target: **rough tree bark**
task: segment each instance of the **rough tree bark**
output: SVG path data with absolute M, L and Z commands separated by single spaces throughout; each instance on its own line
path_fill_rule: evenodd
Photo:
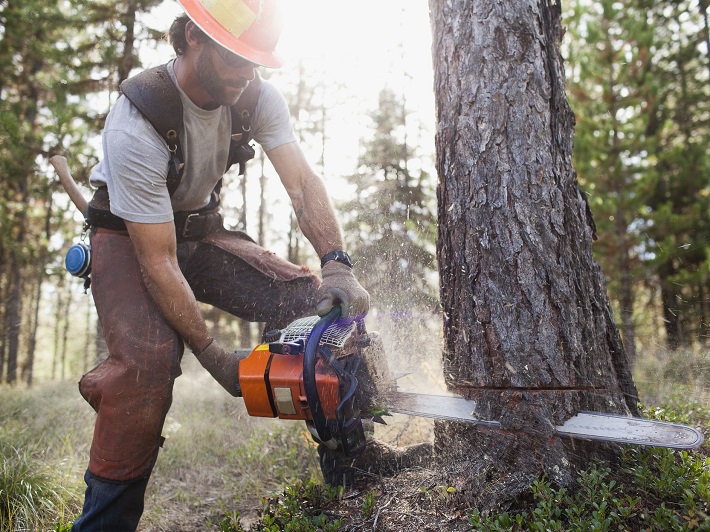
M 574 120 L 564 93 L 564 72 L 558 45 L 561 37 L 560 4 L 554 0 L 430 0 L 438 123 L 437 136 L 438 201 L 438 258 L 445 332 L 444 365 L 448 388 L 476 401 L 479 417 L 500 420 L 505 430 L 479 430 L 451 424 L 437 426 L 436 452 L 455 458 L 457 491 L 480 508 L 502 508 L 527 495 L 530 481 L 544 473 L 561 485 L 570 485 L 575 467 L 583 464 L 602 447 L 564 441 L 554 435 L 554 427 L 581 409 L 637 414 L 637 393 L 607 296 L 602 273 L 592 258 L 592 220 L 571 163 Z

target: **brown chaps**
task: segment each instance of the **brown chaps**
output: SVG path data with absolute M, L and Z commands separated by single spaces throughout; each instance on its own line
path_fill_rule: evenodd
M 97 413 L 88 471 L 99 477 L 120 482 L 150 475 L 161 441 L 161 432 L 171 401 L 174 380 L 179 374 L 184 343 L 164 319 L 146 289 L 132 243 L 127 233 L 99 229 L 92 235 L 92 292 L 109 351 L 108 358 L 82 378 L 79 384 L 80 392 Z M 246 320 L 267 322 L 271 327 L 282 327 L 295 318 L 314 312 L 318 278 L 305 269 L 290 263 L 263 249 L 241 232 L 223 231 L 209 235 L 199 242 L 178 243 L 178 259 L 180 266 L 198 301 L 208 303 Z

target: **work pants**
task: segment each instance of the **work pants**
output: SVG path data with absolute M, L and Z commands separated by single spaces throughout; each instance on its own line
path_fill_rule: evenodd
M 165 320 L 147 291 L 132 243 L 127 233 L 98 229 L 92 236 L 92 292 L 109 352 L 107 360 L 85 375 L 80 382 L 80 391 L 97 413 L 87 476 L 87 490 L 83 513 L 74 526 L 74 531 L 115 530 L 132 530 L 128 524 L 123 528 L 104 528 L 106 513 L 133 515 L 134 529 L 142 512 L 144 490 L 156 459 L 164 421 L 171 403 L 174 379 L 180 375 L 180 362 L 183 352 L 183 342 Z M 282 327 L 297 317 L 315 313 L 315 292 L 320 280 L 306 269 L 292 264 L 263 249 L 241 232 L 219 231 L 198 241 L 178 243 L 178 262 L 198 301 L 210 304 L 246 320 L 266 322 L 270 327 Z M 120 510 L 120 504 L 131 506 Z

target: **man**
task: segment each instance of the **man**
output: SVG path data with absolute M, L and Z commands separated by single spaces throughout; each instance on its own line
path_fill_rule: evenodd
M 169 36 L 177 56 L 164 70 L 179 94 L 183 118 L 178 137 L 172 130 L 165 138 L 124 94 L 108 115 L 103 135 L 104 157 L 91 174 L 91 183 L 97 187 L 88 216 L 92 231 L 92 291 L 109 350 L 109 358 L 82 378 L 79 391 L 98 413 L 86 476 L 87 489 L 82 513 L 72 530 L 135 530 L 143 510 L 144 492 L 161 443 L 161 430 L 171 401 L 173 381 L 179 374 L 184 342 L 208 371 L 233 395 L 240 395 L 237 373 L 239 359 L 211 338 L 196 301 L 212 304 L 244 319 L 283 326 L 296 317 L 311 313 L 325 314 L 337 303 L 347 318 L 366 314 L 370 302 L 367 293 L 352 276 L 350 259 L 344 251 L 341 231 L 322 181 L 311 169 L 292 133 L 287 105 L 274 86 L 261 81 L 256 105 L 245 132 L 259 142 L 272 163 L 292 201 L 300 227 L 321 258 L 322 281 L 306 269 L 293 265 L 260 248 L 245 235 L 224 230 L 217 212 L 219 182 L 228 164 L 233 133 L 231 109 L 251 82 L 257 83 L 256 66 L 279 67 L 280 62 L 274 51 L 280 30 L 273 0 L 178 0 L 186 13 L 174 21 Z M 139 86 L 138 96 L 151 88 Z

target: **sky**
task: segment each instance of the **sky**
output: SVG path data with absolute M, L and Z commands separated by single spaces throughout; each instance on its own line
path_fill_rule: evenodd
M 336 145 L 331 149 L 343 157 L 342 164 L 325 168 L 337 174 L 347 172 L 357 154 L 359 138 L 368 132 L 358 131 L 370 125 L 366 114 L 376 108 L 378 95 L 382 88 L 387 86 L 406 98 L 412 124 L 422 123 L 430 133 L 433 129 L 434 115 L 433 77 L 431 62 L 431 32 L 429 22 L 427 0 L 401 0 L 345 2 L 318 0 L 289 0 L 283 3 L 285 10 L 285 28 L 279 47 L 286 60 L 285 70 L 301 61 L 323 69 L 327 76 L 326 82 L 342 84 L 351 93 L 347 103 L 333 110 L 329 125 L 333 141 Z M 433 137 L 424 140 L 433 144 Z

